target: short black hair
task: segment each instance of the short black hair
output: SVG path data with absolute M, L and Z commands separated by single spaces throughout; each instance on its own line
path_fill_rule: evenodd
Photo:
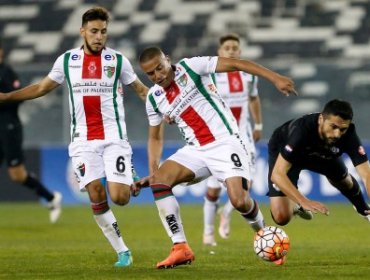
M 333 99 L 327 103 L 326 104 L 322 112 L 324 116 L 332 115 L 341 117 L 344 120 L 352 120 L 353 118 L 353 112 L 351 104 L 349 102 L 337 99 Z
M 224 35 L 219 38 L 219 45 L 221 46 L 225 41 L 232 40 L 237 42 L 240 43 L 240 38 L 238 34 L 234 33 L 229 33 Z
M 95 20 L 99 20 L 106 21 L 108 24 L 109 20 L 109 14 L 107 10 L 103 7 L 93 7 L 85 12 L 82 17 L 82 26 L 84 26 L 87 22 Z
M 153 47 L 149 47 L 145 49 L 140 53 L 139 58 L 139 63 L 144 63 L 152 59 L 157 56 L 159 56 L 163 54 L 163 52 L 161 49 L 161 48 L 155 46 Z

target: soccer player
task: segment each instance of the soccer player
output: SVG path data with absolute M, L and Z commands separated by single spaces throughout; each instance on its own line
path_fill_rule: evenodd
M 0 164 L 2 164 L 4 157 L 8 167 L 8 173 L 11 179 L 11 180 L 24 186 L 35 192 L 39 197 L 47 201 L 47 206 L 49 210 L 49 218 L 51 223 L 55 223 L 59 218 L 61 214 L 61 208 L 62 196 L 60 192 L 53 192 L 47 189 L 31 172 L 27 171 L 24 162 L 24 158 L 22 145 L 23 139 L 22 128 L 22 124 L 19 118 L 18 109 L 20 102 L 16 102 L 11 104 L 0 104 Z M 12 68 L 8 64 L 4 63 L 4 50 L 0 44 L 0 96 L 17 89 L 21 86 L 18 76 Z
M 242 71 L 261 76 L 273 82 L 280 91 L 287 95 L 295 92 L 294 85 L 291 80 L 250 61 L 219 57 L 196 57 L 183 60 L 172 66 L 170 60 L 158 47 L 149 47 L 142 52 L 139 59 L 141 68 L 155 85 L 149 89 L 146 105 L 149 122 L 148 152 L 150 177 L 150 184 L 162 223 L 173 242 L 173 246 L 170 255 L 164 260 L 157 264 L 157 268 L 169 268 L 192 262 L 195 257 L 187 242 L 181 220 L 178 203 L 172 192 L 172 188 L 179 183 L 188 182 L 208 172 L 226 184 L 228 194 L 233 205 L 256 231 L 264 226 L 263 216 L 256 201 L 251 198 L 248 191 L 249 167 L 247 151 L 240 137 L 236 121 L 231 112 L 219 95 L 211 78 L 210 74 L 218 72 Z M 159 166 L 163 142 L 161 130 L 161 125 L 163 118 L 176 123 L 187 144 Z
M 118 260 L 115 264 L 116 267 L 124 267 L 132 264 L 132 254 L 124 242 L 115 217 L 109 206 L 107 198 L 108 194 L 113 202 L 119 205 L 124 205 L 128 203 L 130 198 L 130 186 L 133 182 L 133 176 L 131 166 L 132 149 L 127 139 L 123 102 L 123 88 L 122 84 L 131 86 L 143 101 L 145 100 L 148 89 L 138 78 L 127 58 L 120 53 L 105 46 L 107 41 L 109 14 L 106 9 L 99 6 L 86 11 L 82 17 L 82 25 L 80 29 L 80 34 L 83 40 L 83 46 L 68 51 L 59 56 L 48 76 L 38 83 L 2 96 L 1 101 L 17 101 L 36 98 L 40 97 L 52 91 L 66 80 L 69 92 L 71 123 L 71 142 L 69 146 L 69 152 L 74 170 L 79 180 L 80 189 L 88 192 L 94 217 L 98 225 L 118 255 Z M 106 176 L 108 192 L 104 187 L 100 179 Z
M 336 188 L 349 200 L 360 215 L 370 221 L 370 207 L 365 201 L 358 182 L 348 171 L 341 157 L 344 152 L 349 156 L 358 173 L 365 184 L 369 196 L 370 192 L 370 167 L 366 152 L 356 132 L 355 126 L 352 122 L 353 112 L 351 105 L 345 101 L 335 99 L 328 102 L 321 113 L 314 113 L 286 122 L 275 130 L 268 144 L 269 156 L 269 193 L 272 217 L 279 226 L 288 224 L 298 206 L 300 211 L 306 214 L 307 220 L 313 217 L 312 213 L 318 213 L 328 214 L 329 210 L 324 204 L 309 199 L 299 192 L 297 184 L 299 176 L 301 170 L 306 169 L 326 176 L 329 182 Z
M 249 152 L 251 173 L 251 185 L 255 169 L 255 164 L 256 150 L 254 142 L 260 140 L 263 126 L 262 121 L 260 100 L 257 86 L 258 78 L 245 72 L 235 71 L 224 73 L 216 73 L 212 74 L 212 78 L 219 94 L 230 108 L 237 122 L 239 129 L 239 134 Z M 207 189 L 204 201 L 204 205 L 203 209 L 204 219 L 203 244 L 214 246 L 217 244 L 215 240 L 214 229 L 215 218 L 218 206 L 221 189 L 221 185 L 215 177 L 210 177 L 207 181 Z M 219 42 L 218 55 L 221 57 L 239 59 L 241 54 L 240 41 L 238 34 L 229 33 L 220 37 Z M 229 238 L 231 214 L 234 208 L 229 199 L 224 206 L 219 209 L 220 217 L 220 223 L 218 231 L 221 237 L 225 239 Z M 255 126 L 253 131 L 250 118 L 250 112 Z

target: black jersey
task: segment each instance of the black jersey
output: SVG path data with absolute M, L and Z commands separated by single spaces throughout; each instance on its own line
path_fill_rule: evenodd
M 0 93 L 6 94 L 6 93 L 14 90 L 20 88 L 20 83 L 18 77 L 11 67 L 4 63 L 0 63 Z M 14 119 L 18 120 L 18 110 L 19 102 L 14 102 L 10 103 L 4 103 L 0 104 L 0 124 L 8 121 Z
M 284 159 L 293 164 L 300 162 L 309 161 L 311 157 L 330 160 L 340 157 L 344 153 L 348 154 L 354 166 L 356 166 L 368 160 L 366 153 L 356 132 L 355 126 L 352 122 L 345 134 L 336 142 L 330 145 L 326 143 L 319 137 L 318 126 L 318 120 L 320 113 L 314 113 L 286 122 L 275 130 L 269 142 L 269 150 L 272 152 L 280 152 Z

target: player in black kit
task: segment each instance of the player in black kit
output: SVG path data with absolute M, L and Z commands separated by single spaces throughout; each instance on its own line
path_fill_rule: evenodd
M 272 218 L 279 225 L 286 225 L 295 213 L 306 219 L 312 219 L 314 213 L 328 214 L 329 210 L 324 204 L 309 199 L 299 192 L 297 184 L 299 176 L 301 170 L 306 169 L 326 176 L 330 183 L 342 193 L 353 205 L 357 212 L 370 222 L 370 207 L 365 201 L 359 185 L 355 178 L 349 173 L 341 157 L 343 153 L 347 153 L 364 183 L 369 196 L 370 194 L 370 167 L 366 152 L 356 132 L 355 126 L 352 122 L 353 114 L 351 106 L 348 102 L 335 99 L 328 102 L 321 113 L 313 113 L 287 122 L 275 130 L 268 144 L 269 156 L 269 193 Z
M 26 170 L 24 163 L 22 144 L 23 139 L 22 130 L 22 125 L 18 115 L 18 109 L 19 103 L 16 102 L 12 103 L 4 103 L 0 104 L 0 166 L 5 158 L 8 168 L 8 173 L 12 181 L 19 183 L 33 190 L 39 197 L 43 198 L 48 202 L 47 205 L 50 211 L 49 217 L 51 223 L 55 223 L 58 219 L 61 213 L 61 207 L 62 195 L 58 192 L 51 192 L 33 175 Z M 0 44 L 0 94 L 5 94 L 16 89 L 20 88 L 20 82 L 17 75 L 9 65 L 5 64 L 3 60 L 4 54 L 2 46 Z

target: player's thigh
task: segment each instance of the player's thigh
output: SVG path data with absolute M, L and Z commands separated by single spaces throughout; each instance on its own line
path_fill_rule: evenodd
M 105 146 L 103 154 L 104 165 L 105 167 L 105 175 L 108 183 L 113 182 L 121 184 L 130 186 L 133 182 L 132 165 L 132 150 L 130 145 L 125 141 L 117 141 Z M 125 192 L 123 188 L 121 192 Z M 119 188 L 116 189 L 120 190 Z
M 197 181 L 199 178 L 204 179 L 211 175 L 201 154 L 196 148 L 190 146 L 186 146 L 178 150 L 165 161 L 154 175 L 154 179 L 159 182 L 161 180 L 165 181 L 168 184 L 173 186 L 180 183 Z
M 195 173 L 190 169 L 184 165 L 180 162 L 170 159 L 165 161 L 153 175 L 151 178 L 151 183 L 162 183 L 167 185 L 172 186 L 186 182 L 192 182 L 195 178 Z
M 80 187 L 80 190 L 84 190 L 86 185 L 96 180 L 99 180 L 105 176 L 104 166 L 104 162 L 102 156 L 97 152 L 92 143 L 87 142 L 83 141 L 84 142 L 72 142 L 69 146 L 69 154 L 71 159 L 72 165 L 73 170 L 75 174 Z
M 14 123 L 12 125 L 12 129 L 8 130 L 6 130 L 2 136 L 3 150 L 4 156 L 6 160 L 8 167 L 11 167 L 20 165 L 24 160 L 24 158 L 22 146 L 23 138 L 22 127 L 20 124 Z

